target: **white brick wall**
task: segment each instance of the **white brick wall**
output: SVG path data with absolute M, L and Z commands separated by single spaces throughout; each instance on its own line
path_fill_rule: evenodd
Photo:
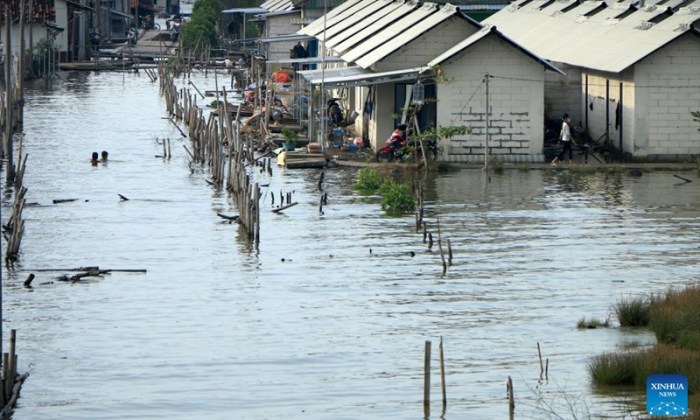
M 690 111 L 700 111 L 700 40 L 697 36 L 686 34 L 638 63 L 635 67 L 636 86 L 636 129 L 635 146 L 639 145 L 646 146 L 635 148 L 636 156 L 664 160 L 685 159 L 692 154 L 700 154 L 700 138 L 699 125 L 693 121 Z
M 489 82 L 490 139 L 489 146 L 490 152 L 507 160 L 530 158 L 541 159 L 543 142 L 544 98 L 544 67 L 510 45 L 502 41 L 494 35 L 490 35 L 475 45 L 444 63 L 442 67 L 444 76 L 451 81 L 438 85 L 438 124 L 442 126 L 468 125 L 472 128 L 471 134 L 454 137 L 451 141 L 443 142 L 442 146 L 445 160 L 460 161 L 477 160 L 484 154 L 486 101 L 485 86 L 482 81 L 486 72 L 494 76 Z

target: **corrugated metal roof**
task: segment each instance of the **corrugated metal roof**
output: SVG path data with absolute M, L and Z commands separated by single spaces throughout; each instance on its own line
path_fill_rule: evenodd
M 341 54 L 358 44 L 369 38 L 384 28 L 391 23 L 407 15 L 418 8 L 418 4 L 413 1 L 408 1 L 399 7 L 372 24 L 365 27 L 341 43 L 333 47 L 333 50 Z
M 265 2 L 259 7 L 265 8 L 267 11 L 272 12 L 290 10 L 294 9 L 294 7 L 291 0 L 269 0 Z
M 530 51 L 525 49 L 514 41 L 499 31 L 498 31 L 496 27 L 489 25 L 485 25 L 482 29 L 464 40 L 448 50 L 427 64 L 431 67 L 442 64 L 445 61 L 474 45 L 486 37 L 490 35 L 496 36 L 518 49 L 542 65 L 549 70 L 564 74 L 562 71 L 550 63 L 546 60 Z
M 377 1 L 368 1 L 364 0 L 355 4 L 351 7 L 347 9 L 340 14 L 332 18 L 327 19 L 326 26 L 326 31 L 329 29 L 333 29 L 336 25 L 340 25 L 346 20 L 370 6 L 371 4 Z M 319 32 L 315 34 L 318 39 L 323 40 L 324 27 L 321 27 Z
M 385 30 L 379 33 L 376 38 L 387 40 L 372 51 L 355 60 L 356 63 L 365 68 L 369 67 L 397 50 L 448 19 L 453 17 L 462 16 L 457 7 L 448 4 L 440 8 L 437 13 L 433 13 L 424 17 L 420 15 L 424 8 L 428 14 L 432 8 L 424 6 L 412 15 L 418 15 L 415 23 L 402 29 L 398 29 L 396 33 L 392 33 L 392 27 L 398 26 L 403 22 L 398 22 Z M 361 44 L 358 48 L 351 50 L 345 57 L 360 49 L 366 44 Z
M 363 0 L 349 0 L 344 3 L 333 9 L 326 14 L 325 23 L 326 27 L 330 26 L 327 24 L 328 20 L 329 20 L 342 13 L 349 8 L 362 1 Z M 324 27 L 324 19 L 325 18 L 321 17 L 305 27 L 298 32 L 308 35 L 315 35 L 323 31 Z
M 326 47 L 333 48 L 338 47 L 337 51 L 344 51 L 345 49 L 340 47 L 340 44 L 348 40 L 355 35 L 374 24 L 376 22 L 403 6 L 403 2 L 395 1 L 389 1 L 387 6 L 361 20 L 354 23 L 341 32 L 338 33 L 333 36 L 329 36 L 326 42 Z M 399 17 L 411 10 L 410 8 L 404 8 L 405 12 L 399 12 L 395 15 L 399 16 Z
M 497 26 L 499 30 L 532 52 L 553 62 L 561 62 L 586 68 L 617 73 L 622 71 L 692 29 L 691 24 L 700 19 L 700 0 L 693 2 L 690 7 L 682 8 L 675 14 L 655 24 L 647 21 L 659 15 L 644 9 L 634 11 L 623 20 L 613 19 L 628 9 L 629 3 L 616 4 L 586 19 L 581 17 L 576 7 L 566 13 L 548 14 L 535 8 L 545 2 L 541 0 L 534 0 L 519 9 L 520 1 L 489 17 L 483 22 Z
M 369 3 L 362 9 L 346 17 L 341 21 L 329 28 L 325 32 L 325 39 L 330 39 L 339 33 L 361 21 L 365 21 L 369 17 L 376 14 L 380 10 L 392 4 L 392 0 L 379 0 L 377 1 L 364 1 L 361 3 Z M 324 40 L 324 32 L 322 31 L 319 35 L 319 40 Z
M 348 62 L 356 62 L 359 58 L 368 54 L 376 48 L 405 33 L 411 34 L 407 38 L 409 41 L 420 35 L 422 31 L 414 31 L 413 27 L 419 27 L 421 21 L 428 21 L 428 17 L 437 12 L 437 4 L 433 3 L 424 3 L 421 7 L 394 23 L 388 26 L 378 33 L 345 53 L 342 57 Z M 364 68 L 369 67 L 369 65 L 362 65 Z

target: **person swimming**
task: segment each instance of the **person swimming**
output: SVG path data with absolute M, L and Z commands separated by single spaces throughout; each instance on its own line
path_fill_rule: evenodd
M 97 166 L 99 156 L 97 152 L 93 152 L 92 154 L 91 163 L 93 166 Z
M 102 162 L 106 162 L 108 159 L 108 152 L 103 150 L 101 153 Z

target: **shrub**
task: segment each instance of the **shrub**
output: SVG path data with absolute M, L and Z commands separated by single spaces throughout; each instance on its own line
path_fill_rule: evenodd
M 415 211 L 415 200 L 410 191 L 410 186 L 406 183 L 396 183 L 390 177 L 381 185 L 380 190 L 383 196 L 382 204 L 382 208 L 389 216 L 400 216 Z
M 359 171 L 357 179 L 353 187 L 357 190 L 368 192 L 373 192 L 377 191 L 380 187 L 382 183 L 379 174 L 376 170 L 368 168 L 364 168 Z
M 650 319 L 650 300 L 643 297 L 635 297 L 637 298 L 620 299 L 615 306 L 615 312 L 621 327 L 639 327 L 649 325 Z

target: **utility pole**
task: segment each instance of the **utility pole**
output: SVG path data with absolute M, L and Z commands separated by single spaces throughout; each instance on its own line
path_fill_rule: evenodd
M 489 116 L 490 112 L 489 103 L 489 81 L 490 77 L 489 73 L 486 73 L 483 80 L 485 84 L 486 97 L 485 101 L 486 105 L 485 122 L 485 139 L 484 162 L 484 166 L 483 170 L 486 171 L 488 170 L 489 155 L 490 125 L 490 120 Z

